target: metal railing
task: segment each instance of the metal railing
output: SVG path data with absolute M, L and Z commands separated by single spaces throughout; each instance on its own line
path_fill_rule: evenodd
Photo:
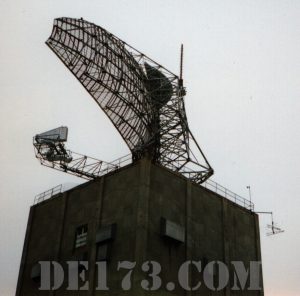
M 53 196 L 62 192 L 62 184 L 59 185 L 54 187 L 50 189 L 35 196 L 34 200 L 34 204 L 37 204 L 42 202 L 52 197 Z
M 254 204 L 250 201 L 244 198 L 228 189 L 221 185 L 210 179 L 209 179 L 200 185 L 222 196 L 231 201 L 249 210 L 253 211 L 254 209 Z
M 132 163 L 132 156 L 131 154 L 127 154 L 127 155 L 121 157 L 114 160 L 109 163 L 117 168 L 115 169 L 118 169 L 122 167 L 126 167 L 124 166 L 128 165 Z M 111 171 L 107 171 L 106 173 L 110 172 Z M 102 171 L 105 172 L 105 170 Z
M 228 189 L 214 181 L 209 179 L 199 185 L 203 187 L 208 189 L 216 193 L 237 204 L 249 210 L 254 211 L 254 204 L 250 201 L 244 198 Z M 41 202 L 52 197 L 52 196 L 62 192 L 63 190 L 63 185 L 61 184 L 54 187 L 44 192 L 37 195 L 34 200 L 34 205 Z M 115 170 L 125 166 L 132 163 L 132 158 L 131 154 L 129 154 L 114 160 L 109 164 L 115 166 Z M 108 168 L 103 170 L 102 169 L 100 176 L 104 175 L 114 170 Z

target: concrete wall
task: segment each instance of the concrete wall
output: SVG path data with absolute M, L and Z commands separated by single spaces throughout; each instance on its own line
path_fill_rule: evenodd
M 218 292 L 210 291 L 203 283 L 198 291 L 188 292 L 179 287 L 177 278 L 180 265 L 187 260 L 201 261 L 203 265 L 206 261 L 219 260 L 227 264 L 233 260 L 244 261 L 247 267 L 250 261 L 260 260 L 260 247 L 257 215 L 202 187 L 194 184 L 181 176 L 173 173 L 144 159 L 137 163 L 112 174 L 107 175 L 97 180 L 86 183 L 31 208 L 20 270 L 17 295 L 184 295 L 263 295 L 263 291 L 232 291 L 228 288 Z M 37 291 L 38 284 L 33 283 L 30 277 L 31 268 L 37 262 L 43 260 L 55 260 L 65 266 L 65 261 L 83 259 L 83 254 L 87 254 L 89 265 L 88 275 L 90 291 L 66 291 L 66 282 L 58 291 Z M 111 255 L 108 265 L 108 285 L 110 291 L 95 291 L 97 272 L 94 266 L 96 255 L 95 237 L 97 229 L 116 222 L 117 229 L 114 241 L 110 243 Z M 148 260 L 158 261 L 162 268 L 160 275 L 162 282 L 162 288 L 155 292 L 145 291 L 139 285 L 144 278 L 151 280 L 141 269 L 142 263 Z M 185 229 L 185 243 L 177 243 L 161 236 L 161 221 L 162 217 L 176 223 Z M 118 260 L 135 261 L 136 265 L 132 275 L 132 290 L 125 292 L 121 289 L 121 282 L 127 272 L 126 270 L 117 271 Z M 74 249 L 74 242 L 76 227 L 88 223 L 88 245 L 78 250 Z M 190 283 L 194 287 L 203 276 L 195 268 L 191 270 Z M 171 292 L 164 288 L 169 281 L 176 283 L 176 288 Z M 233 276 L 231 269 L 231 284 Z

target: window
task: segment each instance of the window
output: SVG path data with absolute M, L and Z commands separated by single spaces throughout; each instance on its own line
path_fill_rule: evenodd
M 108 241 L 112 241 L 115 237 L 116 229 L 116 224 L 109 224 L 111 225 L 102 226 L 96 233 L 96 242 L 97 244 L 104 243 Z
M 166 219 L 162 217 L 161 220 L 161 235 L 167 238 L 180 243 L 184 243 L 185 241 L 185 230 L 183 227 L 176 223 Z
M 96 260 L 97 262 L 102 261 L 109 261 L 111 256 L 111 251 L 112 243 L 115 237 L 116 231 L 116 224 L 109 224 L 111 225 L 102 226 L 96 233 L 96 239 L 95 241 L 97 245 L 97 249 Z
M 87 232 L 88 228 L 87 225 L 82 225 L 76 229 L 75 242 L 75 248 L 77 248 L 85 246 L 87 243 Z

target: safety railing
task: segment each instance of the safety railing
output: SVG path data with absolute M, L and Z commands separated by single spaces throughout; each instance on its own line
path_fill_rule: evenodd
M 249 210 L 253 211 L 254 209 L 254 204 L 250 201 L 244 198 L 228 189 L 221 185 L 210 179 L 209 179 L 200 185 L 220 195 Z
M 130 154 L 128 154 L 126 155 L 116 159 L 109 163 L 114 166 L 115 166 L 116 169 L 118 169 L 127 165 L 131 164 L 132 162 L 132 155 Z
M 216 193 L 237 204 L 249 210 L 254 211 L 254 204 L 250 201 L 235 193 L 214 181 L 209 179 L 204 182 L 200 185 Z M 62 192 L 63 188 L 62 184 L 54 187 L 44 192 L 37 195 L 34 200 L 34 205 L 48 199 L 57 194 Z M 110 163 L 112 165 L 117 169 L 125 166 L 132 163 L 132 156 L 129 154 L 119 158 L 115 160 Z M 107 169 L 107 171 L 104 169 L 100 174 L 103 175 L 112 171 L 111 169 Z
M 35 196 L 34 200 L 34 204 L 37 204 L 46 200 L 57 194 L 61 193 L 62 191 L 62 184 L 59 185 L 54 187 L 50 189 Z

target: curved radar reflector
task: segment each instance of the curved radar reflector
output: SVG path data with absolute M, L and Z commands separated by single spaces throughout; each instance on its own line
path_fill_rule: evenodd
M 110 119 L 130 149 L 134 161 L 146 155 L 150 156 L 154 162 L 158 163 L 174 171 L 178 172 L 197 183 L 202 183 L 212 175 L 213 171 L 204 155 L 189 129 L 185 111 L 184 100 L 185 91 L 180 78 L 176 75 L 101 27 L 82 19 L 64 18 L 55 19 L 52 33 L 46 43 L 80 82 Z
M 54 24 L 52 33 L 46 43 L 62 61 L 67 67 L 72 72 L 111 120 L 123 138 L 130 149 L 133 150 L 137 144 L 144 144 L 149 137 L 149 125 L 151 110 L 150 106 L 144 94 L 146 91 L 144 83 L 145 76 L 138 63 L 126 48 L 125 43 L 120 40 L 102 28 L 81 19 L 60 18 L 54 20 Z

